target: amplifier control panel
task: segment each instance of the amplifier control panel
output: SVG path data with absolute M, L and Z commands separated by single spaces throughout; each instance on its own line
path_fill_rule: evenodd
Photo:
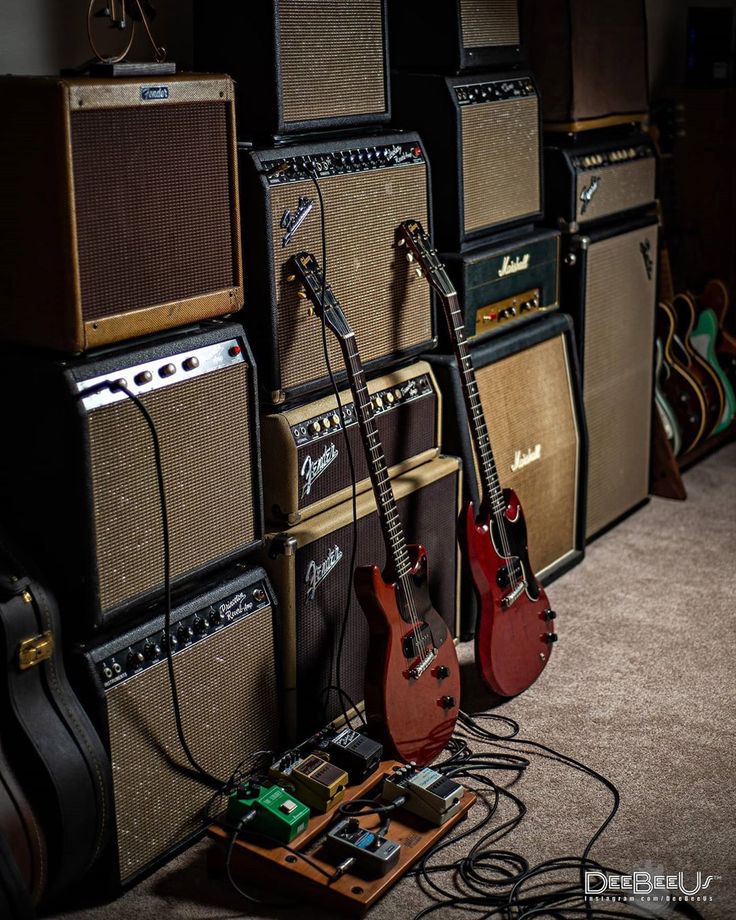
M 382 144 L 324 151 L 320 153 L 289 156 L 286 150 L 283 157 L 262 161 L 261 165 L 269 185 L 276 185 L 308 179 L 362 172 L 383 168 L 424 163 L 425 157 L 421 146 L 415 140 L 399 143 Z
M 654 157 L 654 150 L 648 143 L 639 143 L 632 146 L 617 146 L 611 149 L 584 153 L 571 158 L 572 166 L 579 171 L 588 171 L 618 165 L 625 162 L 630 162 Z
M 534 82 L 526 76 L 519 78 L 466 84 L 454 87 L 458 105 L 462 106 L 510 100 L 533 96 L 537 94 Z

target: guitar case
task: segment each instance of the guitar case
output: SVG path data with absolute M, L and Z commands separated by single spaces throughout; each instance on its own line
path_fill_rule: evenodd
M 21 875 L 10 843 L 0 833 L 0 916 L 6 920 L 32 920 L 35 916 L 32 901 L 24 880 Z
M 26 846 L 15 850 L 21 878 L 30 879 L 29 890 L 39 895 L 45 877 L 44 905 L 58 900 L 89 871 L 104 849 L 110 833 L 111 788 L 110 765 L 102 744 L 67 680 L 61 650 L 59 612 L 54 599 L 15 559 L 6 540 L 0 535 L 0 707 L 5 716 L 0 734 L 7 764 L 0 764 L 3 777 L 21 777 L 25 792 L 43 828 L 48 854 L 47 871 L 39 874 L 39 856 L 33 850 L 34 826 L 26 814 L 21 821 L 26 832 Z M 35 874 L 27 871 L 29 850 Z

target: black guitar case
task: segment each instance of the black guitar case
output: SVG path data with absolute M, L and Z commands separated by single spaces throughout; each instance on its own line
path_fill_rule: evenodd
M 109 760 L 95 731 L 68 683 L 62 658 L 59 613 L 53 597 L 17 563 L 4 538 L 0 537 L 0 706 L 3 712 L 2 746 L 14 775 L 21 778 L 26 794 L 41 823 L 47 843 L 48 870 L 44 905 L 59 900 L 89 871 L 107 844 L 111 825 L 111 784 Z
M 21 876 L 11 846 L 0 833 L 0 916 L 5 920 L 32 920 L 35 916 L 30 895 Z

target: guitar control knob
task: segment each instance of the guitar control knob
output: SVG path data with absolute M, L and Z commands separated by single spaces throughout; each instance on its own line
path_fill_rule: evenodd
M 550 633 L 545 636 L 545 640 L 550 644 L 552 644 L 558 641 L 558 635 L 555 633 Z
M 183 642 L 188 640 L 192 638 L 194 634 L 192 628 L 182 625 L 180 625 L 177 631 L 178 640 Z
M 197 616 L 193 622 L 193 626 L 194 632 L 198 635 L 202 635 L 206 630 L 207 624 L 204 618 Z
M 436 677 L 441 680 L 446 678 L 450 676 L 450 668 L 446 666 L 439 666 L 436 671 Z
M 544 610 L 544 619 L 547 621 L 552 621 L 556 619 L 557 615 L 555 611 L 551 609 Z
M 455 697 L 451 696 L 443 696 L 440 701 L 442 706 L 445 710 L 450 710 L 456 706 L 456 701 Z

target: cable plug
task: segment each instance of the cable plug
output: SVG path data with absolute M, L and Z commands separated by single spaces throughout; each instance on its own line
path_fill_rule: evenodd
M 349 870 L 356 861 L 356 857 L 351 857 L 347 858 L 337 866 L 335 871 L 330 880 L 330 883 L 339 879 Z
M 244 826 L 254 820 L 257 814 L 258 809 L 256 807 L 252 807 L 243 814 L 238 823 L 236 832 L 236 836 L 240 834 Z

